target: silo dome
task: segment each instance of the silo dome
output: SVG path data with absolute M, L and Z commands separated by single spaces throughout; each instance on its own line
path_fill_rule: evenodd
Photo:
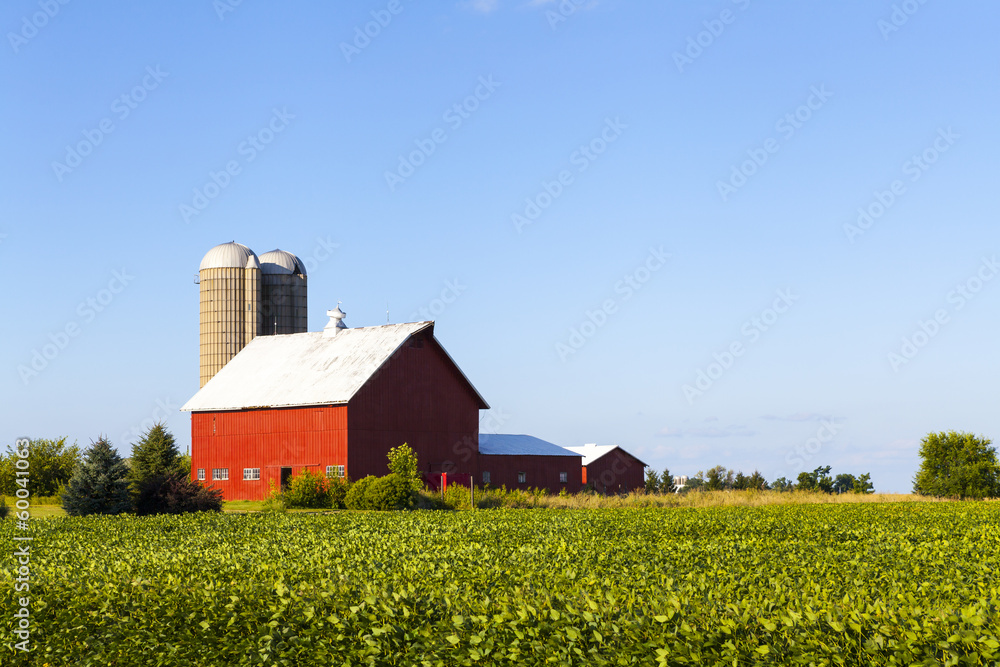
M 295 274 L 306 275 L 306 270 L 303 263 L 298 257 L 291 253 L 278 249 L 276 249 L 260 255 L 261 269 L 263 274 L 281 274 L 288 275 Z
M 250 268 L 257 263 L 257 255 L 249 248 L 239 243 L 231 242 L 218 245 L 208 251 L 201 262 L 199 270 L 223 268 Z

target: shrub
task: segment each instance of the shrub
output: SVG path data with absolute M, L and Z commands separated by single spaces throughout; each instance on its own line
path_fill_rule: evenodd
M 84 516 L 94 514 L 106 514 L 115 515 L 127 512 L 131 509 L 131 499 L 129 493 L 129 470 L 124 461 L 112 447 L 107 438 L 101 436 L 85 453 L 84 459 L 77 468 L 62 496 L 62 508 L 71 516 Z
M 345 477 L 331 477 L 328 481 L 328 489 L 331 509 L 346 509 L 346 496 L 351 487 L 350 481 Z
M 292 477 L 286 490 L 282 495 L 285 504 L 291 508 L 331 508 L 331 501 L 328 481 L 325 476 L 307 470 Z
M 80 451 L 76 445 L 66 446 L 66 436 L 55 440 L 47 439 L 33 439 L 29 441 L 27 459 L 30 472 L 30 489 L 36 505 L 38 497 L 55 495 L 61 486 L 67 483 L 72 476 L 80 459 Z M 17 489 L 16 463 L 20 449 L 13 446 L 8 446 L 6 455 L 0 457 L 0 495 L 13 496 Z
M 412 481 L 405 478 L 395 473 L 377 479 L 367 490 L 369 508 L 373 510 L 384 511 L 410 509 L 414 504 L 414 492 L 412 488 Z
M 372 509 L 369 505 L 369 488 L 379 479 L 370 475 L 352 484 L 345 497 L 345 504 L 347 509 L 356 510 L 365 510 Z
M 395 474 L 402 479 L 407 482 L 414 493 L 418 492 L 423 489 L 423 482 L 418 467 L 418 460 L 416 454 L 405 442 L 403 445 L 390 449 L 387 456 L 389 460 L 388 466 L 390 473 Z
M 205 487 L 176 471 L 170 474 L 156 476 L 145 480 L 140 487 L 135 506 L 137 515 L 165 514 L 178 514 L 190 512 L 213 511 L 222 511 L 222 491 L 213 488 Z
M 9 514 L 10 510 L 5 501 L 1 496 L 0 499 L 0 520 L 6 519 Z

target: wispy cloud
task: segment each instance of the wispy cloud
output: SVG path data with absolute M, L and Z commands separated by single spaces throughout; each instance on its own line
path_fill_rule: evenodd
M 825 420 L 830 420 L 834 418 L 830 415 L 826 415 L 815 413 L 797 413 L 787 416 L 766 415 L 759 417 L 763 420 L 793 422 L 819 422 Z
M 732 425 L 724 427 L 703 427 L 687 428 L 683 429 L 670 427 L 665 427 L 655 434 L 659 437 L 690 437 L 713 438 L 748 437 L 755 435 L 755 432 L 742 425 Z
M 490 13 L 496 10 L 499 5 L 499 0 L 468 0 L 461 3 L 461 6 L 468 8 L 481 13 Z

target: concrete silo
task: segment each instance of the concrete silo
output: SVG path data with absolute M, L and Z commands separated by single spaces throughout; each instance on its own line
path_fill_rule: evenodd
M 260 312 L 262 277 L 259 259 L 253 251 L 244 245 L 233 242 L 215 246 L 203 257 L 199 272 L 200 294 L 200 386 L 204 386 L 215 374 L 260 332 L 261 316 Z
M 261 293 L 261 326 L 260 335 L 273 335 L 307 332 L 307 281 L 306 270 L 301 260 L 293 254 L 277 249 L 260 255 L 262 280 Z

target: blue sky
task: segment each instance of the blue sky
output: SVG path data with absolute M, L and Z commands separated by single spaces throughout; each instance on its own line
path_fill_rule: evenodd
M 0 440 L 67 435 L 84 446 L 103 432 L 125 453 L 142 426 L 164 417 L 184 448 L 190 442 L 188 416 L 176 410 L 198 389 L 197 264 L 211 246 L 234 239 L 262 253 L 280 246 L 309 264 L 310 330 L 323 328 L 326 310 L 342 300 L 351 327 L 394 322 L 435 318 L 437 335 L 493 407 L 484 429 L 533 434 L 559 444 L 618 443 L 658 469 L 686 475 L 719 464 L 773 478 L 828 464 L 837 472 L 872 473 L 877 490 L 907 492 L 918 464 L 917 445 L 928 431 L 957 429 L 1000 437 L 996 399 L 998 303 L 995 177 L 1000 138 L 995 3 L 923 1 L 626 3 L 622 0 L 300 3 L 212 0 L 130 5 L 16 1 L 3 4 L 0 123 L 0 262 L 7 280 L 0 390 Z

